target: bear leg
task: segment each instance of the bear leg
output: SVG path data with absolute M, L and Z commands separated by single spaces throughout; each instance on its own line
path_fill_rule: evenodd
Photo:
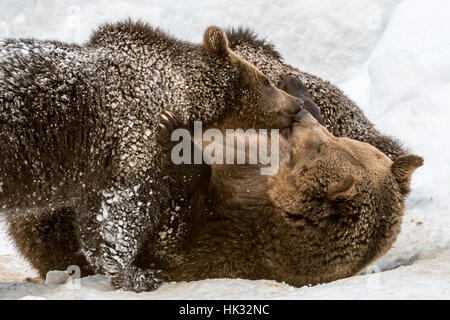
M 93 193 L 84 200 L 79 210 L 79 234 L 81 245 L 81 251 L 85 254 L 88 261 L 96 269 L 107 275 L 115 287 L 137 292 L 155 290 L 168 278 L 162 270 L 142 269 L 135 266 L 135 261 L 148 237 L 161 222 L 163 214 L 160 209 L 165 204 L 152 195 L 153 190 L 162 190 L 148 182 L 136 181 L 133 185 L 131 177 L 125 186 L 118 187 L 111 183 L 109 187 L 105 188 L 100 192 Z

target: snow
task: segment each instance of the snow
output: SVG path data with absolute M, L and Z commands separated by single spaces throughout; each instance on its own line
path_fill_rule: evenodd
M 402 266 L 391 270 L 373 274 L 361 275 L 311 287 L 296 288 L 283 283 L 265 280 L 252 281 L 237 279 L 213 279 L 193 282 L 167 283 L 163 284 L 157 291 L 140 293 L 126 292 L 114 289 L 104 275 L 98 275 L 82 278 L 78 286 L 70 282 L 63 284 L 35 284 L 27 282 L 0 282 L 0 298 L 7 299 L 149 299 L 276 299 L 359 299 L 363 298 L 380 299 L 437 299 L 448 298 L 449 278 L 450 266 L 448 262 L 450 258 L 448 250 L 445 255 L 440 255 L 432 259 L 422 259 L 415 262 L 411 265 Z M 11 264 L 15 262 L 13 257 L 9 257 L 9 261 L 4 261 L 0 258 L 0 263 Z
M 392 249 L 359 275 L 312 287 L 296 288 L 269 280 L 214 279 L 187 283 L 167 283 L 155 292 L 137 294 L 113 289 L 105 277 L 99 275 L 81 279 L 80 285 L 22 282 L 25 277 L 36 277 L 36 273 L 15 251 L 6 236 L 5 227 L 0 224 L 0 299 L 214 299 L 330 299 L 408 299 L 413 298 L 450 299 L 450 158 L 450 150 L 447 138 L 450 134 L 450 33 L 450 1 L 434 0 L 432 6 L 426 0 L 340 1 L 289 1 L 189 1 L 99 1 L 22 1 L 2 0 L 0 4 L 0 36 L 49 38 L 80 43 L 88 39 L 91 30 L 99 23 L 128 17 L 139 18 L 168 30 L 177 37 L 199 42 L 206 26 L 213 24 L 224 26 L 249 26 L 275 44 L 288 63 L 334 82 L 363 109 L 369 118 L 383 133 L 397 137 L 413 152 L 425 157 L 425 165 L 415 172 L 412 183 L 412 193 L 408 199 L 402 230 Z
M 180 38 L 198 42 L 202 40 L 203 32 L 209 25 L 230 26 L 249 26 L 259 34 L 275 44 L 287 62 L 299 68 L 335 81 L 347 79 L 366 59 L 377 42 L 388 22 L 389 13 L 400 0 L 361 0 L 357 1 L 335 0 L 322 0 L 318 6 L 316 0 L 248 1 L 231 0 L 227 1 L 196 0 L 192 1 L 176 0 L 167 1 L 157 0 L 99 0 L 94 2 L 87 0 L 0 0 L 0 36 L 21 37 L 35 37 L 43 39 L 55 39 L 81 43 L 87 40 L 93 28 L 97 27 L 99 23 L 114 21 L 130 17 L 147 21 L 154 25 L 159 26 Z

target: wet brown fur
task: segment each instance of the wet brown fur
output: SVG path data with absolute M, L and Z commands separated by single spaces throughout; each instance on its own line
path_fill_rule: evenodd
M 176 254 L 163 257 L 158 263 L 168 271 L 172 279 L 178 281 L 219 278 L 271 279 L 297 286 L 327 282 L 355 274 L 389 249 L 399 233 L 410 177 L 414 170 L 423 163 L 423 158 L 413 155 L 407 155 L 394 162 L 371 145 L 346 138 L 335 138 L 311 116 L 305 116 L 300 122 L 294 125 L 287 139 L 282 138 L 280 148 L 281 168 L 274 176 L 262 176 L 257 165 L 235 165 L 189 166 L 182 168 L 179 174 L 189 175 L 191 170 L 203 170 L 203 177 L 187 187 L 193 190 L 200 186 L 199 192 L 192 198 L 191 206 L 197 208 L 188 222 L 190 230 L 187 238 Z

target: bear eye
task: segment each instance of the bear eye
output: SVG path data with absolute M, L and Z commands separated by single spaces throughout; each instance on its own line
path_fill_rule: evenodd
M 268 87 L 272 86 L 271 85 L 271 84 L 268 78 L 264 78 L 263 80 L 263 84 Z
M 317 148 L 317 152 L 320 153 L 325 145 L 322 141 L 321 143 L 318 144 L 316 150 Z

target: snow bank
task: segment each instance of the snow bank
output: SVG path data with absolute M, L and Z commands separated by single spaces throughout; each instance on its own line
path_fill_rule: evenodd
M 413 177 L 412 186 L 413 190 L 407 202 L 407 210 L 402 232 L 393 249 L 376 263 L 384 265 L 390 260 L 395 267 L 395 260 L 407 261 L 415 256 L 424 256 L 450 247 L 450 164 L 450 149 L 447 141 L 450 134 L 450 63 L 450 39 L 448 35 L 450 28 L 450 3 L 446 1 L 434 1 L 432 7 L 427 1 L 404 1 L 395 8 L 384 33 L 368 59 L 354 78 L 341 85 L 348 96 L 353 97 L 382 132 L 397 137 L 413 152 L 425 157 L 425 165 L 417 170 Z
M 0 282 L 0 298 L 5 299 L 245 299 L 373 299 L 437 299 L 449 297 L 450 277 L 448 277 L 450 266 L 448 262 L 450 258 L 450 250 L 432 259 L 423 259 L 406 266 L 383 272 L 357 276 L 311 287 L 296 288 L 283 283 L 264 280 L 252 281 L 237 279 L 215 279 L 192 282 L 168 283 L 163 284 L 157 291 L 140 293 L 126 292 L 122 290 L 115 290 L 104 276 L 100 275 L 82 278 L 78 286 L 71 282 L 62 285 L 48 284 L 36 284 L 28 282 Z M 2 260 L 6 265 L 15 263 L 16 258 L 11 256 L 8 261 Z
M 197 42 L 201 41 L 204 30 L 210 25 L 231 26 L 250 26 L 259 34 L 274 42 L 288 62 L 300 68 L 336 81 L 347 79 L 353 71 L 364 62 L 377 42 L 385 27 L 391 10 L 399 0 L 368 0 L 350 1 L 322 0 L 319 6 L 315 0 L 298 1 L 294 0 L 274 1 L 270 0 L 248 1 L 218 1 L 196 0 L 191 1 L 177 0 L 166 1 L 156 0 L 137 0 L 133 1 L 105 0 L 94 1 L 84 0 L 3 0 L 0 4 L 0 36 L 49 38 L 81 43 L 86 40 L 99 23 L 127 18 L 140 19 L 167 30 L 178 37 Z
M 413 178 L 413 191 L 407 202 L 407 208 L 401 233 L 393 248 L 360 275 L 313 287 L 294 288 L 277 282 L 219 279 L 187 283 L 165 284 L 157 292 L 136 294 L 113 290 L 103 276 L 83 278 L 79 289 L 69 288 L 69 284 L 51 285 L 16 282 L 37 275 L 22 260 L 18 259 L 0 228 L 0 269 L 0 298 L 94 299 L 99 298 L 143 299 L 190 298 L 230 298 L 234 299 L 259 298 L 337 298 L 341 299 L 368 298 L 450 298 L 450 165 L 450 149 L 447 141 L 450 134 L 450 26 L 450 2 L 443 0 L 429 1 L 322 1 L 319 6 L 316 1 L 255 2 L 183 1 L 99 1 L 94 4 L 86 0 L 76 1 L 15 1 L 5 0 L 0 3 L 0 36 L 31 36 L 81 42 L 87 39 L 91 31 L 99 22 L 132 16 L 163 27 L 178 37 L 199 42 L 206 26 L 213 24 L 224 26 L 248 25 L 273 42 L 290 64 L 334 81 L 361 106 L 369 117 L 381 131 L 399 138 L 414 152 L 425 158 L 425 165 L 417 170 Z

